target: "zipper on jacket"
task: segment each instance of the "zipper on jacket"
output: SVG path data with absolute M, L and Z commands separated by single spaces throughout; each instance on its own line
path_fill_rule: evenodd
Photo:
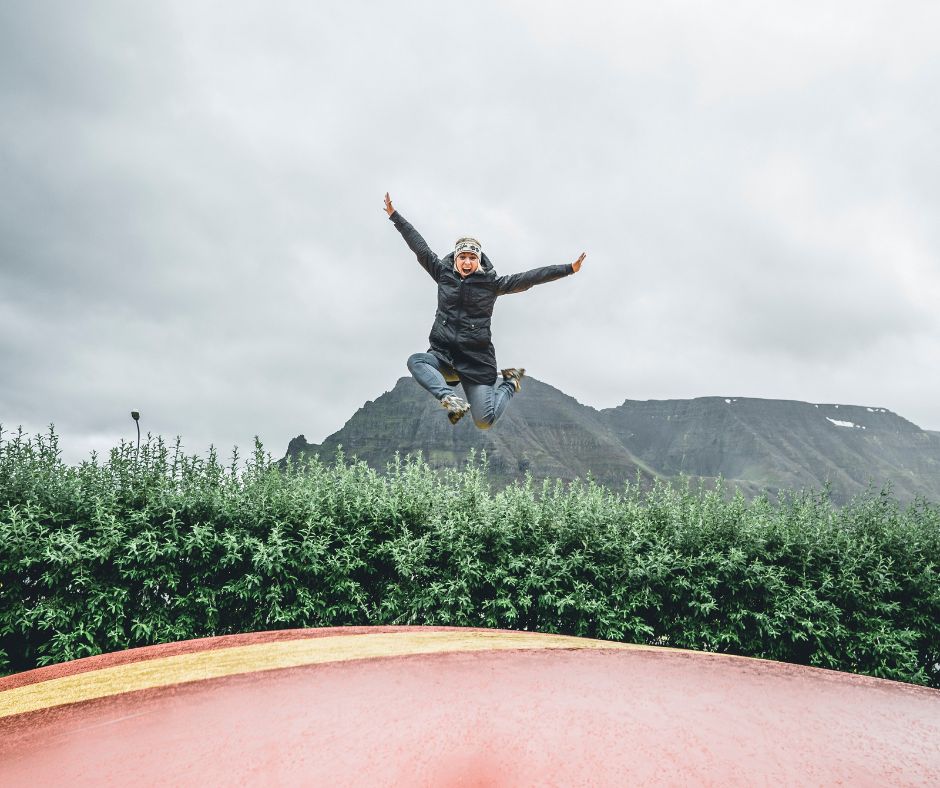
M 457 332 L 459 331 L 461 312 L 462 312 L 463 296 L 463 287 L 465 280 L 462 276 L 459 284 L 458 297 L 458 304 L 457 317 L 455 322 L 454 343 L 457 343 Z

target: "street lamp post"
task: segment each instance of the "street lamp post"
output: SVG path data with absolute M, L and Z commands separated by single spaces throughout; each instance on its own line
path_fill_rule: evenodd
M 140 415 L 138 411 L 132 411 L 131 414 L 132 418 L 134 419 L 137 426 L 137 448 L 135 454 L 135 461 L 139 452 L 140 431 L 139 420 L 139 415 Z

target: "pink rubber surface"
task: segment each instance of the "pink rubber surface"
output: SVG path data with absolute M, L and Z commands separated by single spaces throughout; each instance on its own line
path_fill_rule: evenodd
M 772 662 L 676 651 L 541 650 L 465 652 L 385 658 L 265 671 L 117 695 L 0 719 L 0 785 L 177 785 L 561 785 L 690 784 L 937 785 L 940 781 L 940 692 L 898 683 Z

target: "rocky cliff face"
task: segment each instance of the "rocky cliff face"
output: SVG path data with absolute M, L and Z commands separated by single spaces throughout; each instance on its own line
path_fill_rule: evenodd
M 780 488 L 821 487 L 830 480 L 833 500 L 844 504 L 853 494 L 864 491 L 870 480 L 878 487 L 889 480 L 898 499 L 910 502 L 917 493 L 940 501 L 940 441 L 937 434 L 926 431 L 885 408 L 878 407 L 736 397 L 702 397 L 691 400 L 633 401 L 600 412 L 626 446 L 666 476 L 686 475 L 710 478 L 720 475 L 766 491 L 775 497 Z
M 359 457 L 381 473 L 397 450 L 402 458 L 419 450 L 432 468 L 462 467 L 471 448 L 487 451 L 491 482 L 498 489 L 530 473 L 534 481 L 592 477 L 613 489 L 622 489 L 625 480 L 648 487 L 653 478 L 713 486 L 719 474 L 725 481 L 726 498 L 738 488 L 747 499 L 765 492 L 772 501 L 781 489 L 820 488 L 829 479 L 833 503 L 841 506 L 872 483 L 877 489 L 890 480 L 893 493 L 904 505 L 919 495 L 940 502 L 940 433 L 925 430 L 882 407 L 734 397 L 704 397 L 688 400 L 626 401 L 620 406 L 599 411 L 530 376 L 500 419 L 490 430 L 478 430 L 469 414 L 456 425 L 451 425 L 442 406 L 410 377 L 401 377 L 393 389 L 360 408 L 343 428 L 320 444 L 308 444 L 302 435 L 290 441 L 286 455 L 298 460 L 303 453 L 331 462 L 340 443 L 347 457 Z

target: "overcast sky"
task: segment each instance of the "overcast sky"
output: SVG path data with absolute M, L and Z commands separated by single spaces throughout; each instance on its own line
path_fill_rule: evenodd
M 251 453 L 255 434 L 276 459 L 296 434 L 318 443 L 408 374 L 406 358 L 427 348 L 437 291 L 382 209 L 384 193 L 442 257 L 463 233 L 478 237 L 500 275 L 586 257 L 580 273 L 498 300 L 492 323 L 499 367 L 515 366 L 598 409 L 636 400 L 717 396 L 774 398 L 886 407 L 927 429 L 940 430 L 940 51 L 940 4 L 933 2 L 517 2 L 435 3 L 59 2 L 24 0 L 0 5 L 0 419 L 4 432 L 59 433 L 63 460 L 72 465 L 137 436 L 130 410 L 141 411 L 141 428 L 202 457 L 213 444 L 222 458 Z

